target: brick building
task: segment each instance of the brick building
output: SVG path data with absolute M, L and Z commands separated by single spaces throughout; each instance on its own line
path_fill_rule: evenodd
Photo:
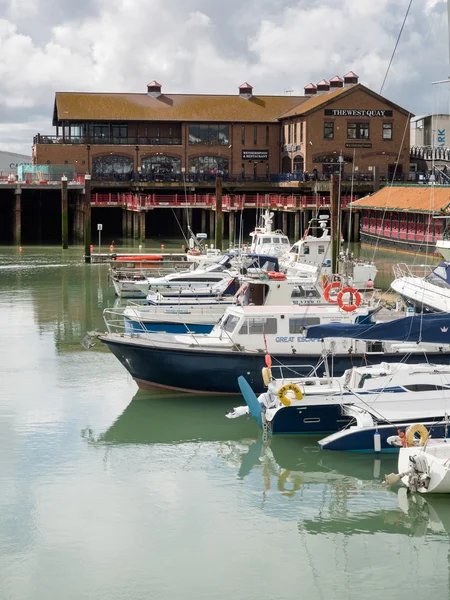
M 368 174 L 378 165 L 381 174 L 391 175 L 395 172 L 400 179 L 409 169 L 409 112 L 360 84 L 356 75 L 351 71 L 343 79 L 339 77 L 306 86 L 304 96 L 258 96 L 249 83 L 242 84 L 236 95 L 163 94 L 162 85 L 155 81 L 148 85 L 146 93 L 56 93 L 52 124 L 57 128 L 54 135 L 39 134 L 34 138 L 33 151 L 33 164 L 71 164 L 78 174 L 92 173 L 93 180 L 101 181 L 137 177 L 152 181 L 162 176 L 176 179 L 183 173 L 185 178 L 214 177 L 219 174 L 226 178 L 269 182 L 274 174 L 307 172 L 325 176 L 342 168 L 344 173 Z

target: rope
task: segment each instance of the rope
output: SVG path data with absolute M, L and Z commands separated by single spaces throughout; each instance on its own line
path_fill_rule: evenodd
M 395 45 L 392 55 L 382 83 L 379 94 L 381 95 L 386 81 L 393 61 L 397 48 L 398 45 L 409 13 L 412 3 L 413 0 L 410 0 L 404 19 L 398 36 Z

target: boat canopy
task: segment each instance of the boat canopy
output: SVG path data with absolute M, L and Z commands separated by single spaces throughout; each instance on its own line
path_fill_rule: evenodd
M 416 342 L 424 342 L 442 344 L 450 344 L 450 313 L 433 313 L 414 316 L 410 316 L 387 322 L 372 324 L 361 324 L 333 323 L 308 327 L 306 337 L 311 339 L 325 338 L 329 337 L 381 341 Z
M 425 277 L 425 281 L 429 283 L 433 284 L 439 287 L 446 289 L 450 288 L 450 263 L 446 262 L 441 262 L 438 266 L 434 268 L 432 272 L 427 276 Z

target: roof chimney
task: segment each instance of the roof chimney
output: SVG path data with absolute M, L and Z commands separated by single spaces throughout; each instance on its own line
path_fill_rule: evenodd
M 337 75 L 336 76 L 330 79 L 330 90 L 341 88 L 344 86 L 344 80 Z
M 304 95 L 307 96 L 312 96 L 317 94 L 317 87 L 312 83 L 308 83 L 304 88 Z
M 359 77 L 352 70 L 345 75 L 344 76 L 344 87 L 347 87 L 354 84 L 357 84 L 358 82 Z
M 147 85 L 147 93 L 148 95 L 156 98 L 160 96 L 162 93 L 162 88 L 161 84 L 154 80 L 152 82 Z
M 243 84 L 239 86 L 239 96 L 247 100 L 251 98 L 253 94 L 253 88 L 249 83 L 245 82 Z
M 317 85 L 317 94 L 320 95 L 329 91 L 330 89 L 330 85 L 329 81 L 322 79 Z

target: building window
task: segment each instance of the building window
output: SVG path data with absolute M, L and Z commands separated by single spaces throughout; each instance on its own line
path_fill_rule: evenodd
M 208 145 L 212 146 L 217 145 L 229 145 L 229 126 L 224 124 L 189 124 L 189 145 Z
M 302 156 L 298 155 L 294 157 L 293 164 L 293 168 L 294 172 L 303 172 L 304 168 L 304 160 Z
M 244 145 L 245 145 L 245 126 L 242 126 L 241 129 L 241 144 Z
M 224 175 L 228 174 L 228 159 L 220 157 L 214 156 L 201 156 L 189 160 L 189 171 L 192 173 L 197 173 Z
M 269 126 L 266 126 L 266 145 L 269 145 Z
M 243 178 L 245 175 L 245 166 L 243 162 L 241 165 L 241 172 Z
M 347 139 L 358 139 L 369 140 L 369 123 L 367 122 L 365 123 L 347 123 Z
M 112 139 L 112 143 L 120 143 L 127 139 L 128 135 L 128 126 L 125 124 L 115 124 L 111 126 Z
M 144 157 L 141 162 L 141 166 L 143 174 L 172 174 L 181 172 L 181 158 L 162 155 Z
M 333 139 L 334 137 L 334 122 L 325 122 L 324 125 L 324 139 Z
M 392 123 L 383 123 L 382 130 L 382 139 L 385 140 L 392 140 L 393 138 L 393 127 Z
M 287 126 L 288 130 L 288 144 L 291 144 L 291 126 L 290 122 Z
M 107 156 L 94 157 L 92 163 L 92 169 L 93 179 L 101 180 L 102 179 L 108 180 L 109 179 L 127 179 L 133 170 L 133 158 L 123 156 L 105 155 Z
M 270 164 L 266 163 L 266 177 L 268 180 L 269 176 L 269 165 Z
M 253 138 L 254 144 L 257 144 L 257 127 L 255 124 L 253 132 Z
M 304 132 L 303 134 L 304 128 L 304 123 L 302 122 L 300 122 L 300 144 L 302 144 L 304 140 Z
M 82 161 L 83 166 L 86 162 L 85 160 L 82 160 Z
M 171 127 L 169 127 L 169 137 L 172 138 L 173 136 L 173 128 Z
M 296 123 L 294 123 L 293 126 L 294 129 L 293 140 L 294 145 L 297 145 L 297 132 L 298 124 Z
M 160 138 L 160 127 L 157 127 L 157 137 Z

